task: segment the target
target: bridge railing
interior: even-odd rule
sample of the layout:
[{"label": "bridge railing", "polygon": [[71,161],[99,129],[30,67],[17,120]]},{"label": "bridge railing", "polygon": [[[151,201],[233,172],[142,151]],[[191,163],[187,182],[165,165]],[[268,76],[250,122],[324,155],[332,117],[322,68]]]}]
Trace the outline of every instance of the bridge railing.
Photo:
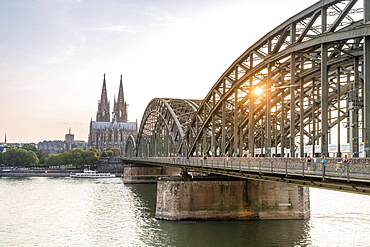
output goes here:
[{"label": "bridge railing", "polygon": [[349,181],[358,180],[370,180],[370,164],[358,163],[351,163],[329,162],[325,165],[319,161],[315,162],[306,162],[294,159],[285,159],[263,158],[259,159],[239,158],[209,158],[205,159],[197,157],[192,158],[170,157],[152,157],[148,158],[135,158],[135,160],[140,161],[140,160],[150,162],[182,166],[185,168],[191,169],[191,167],[202,167],[214,169],[233,170],[231,171],[277,174],[288,176],[308,176],[315,177],[345,179]]}]

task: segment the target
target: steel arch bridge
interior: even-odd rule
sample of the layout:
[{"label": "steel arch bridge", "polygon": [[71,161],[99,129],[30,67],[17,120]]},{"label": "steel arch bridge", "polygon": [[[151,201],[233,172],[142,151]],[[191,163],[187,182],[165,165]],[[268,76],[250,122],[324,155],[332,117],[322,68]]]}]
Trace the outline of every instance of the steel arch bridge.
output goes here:
[{"label": "steel arch bridge", "polygon": [[278,154],[293,157],[305,157],[305,147],[310,147],[310,154],[318,152],[328,155],[328,147],[330,142],[337,145],[336,155],[341,156],[341,143],[349,143],[351,157],[358,157],[361,151],[359,147],[363,143],[364,157],[370,157],[370,0],[321,0],[281,24],[264,36],[237,58],[216,82],[203,100],[153,99],[148,105],[143,116],[138,136],[129,140],[125,151],[128,156],[208,156],[243,155],[255,156],[257,151],[268,157]]}]

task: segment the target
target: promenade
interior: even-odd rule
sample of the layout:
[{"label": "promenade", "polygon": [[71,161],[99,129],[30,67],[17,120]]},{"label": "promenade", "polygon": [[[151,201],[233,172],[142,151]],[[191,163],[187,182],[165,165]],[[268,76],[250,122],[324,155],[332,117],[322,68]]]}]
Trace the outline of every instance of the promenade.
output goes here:
[{"label": "promenade", "polygon": [[0,170],[0,177],[69,177],[71,173],[75,173],[76,171],[77,170],[73,170],[73,172],[70,170],[31,170],[33,169],[27,170],[21,170],[13,169],[9,170],[7,169],[5,170]]}]

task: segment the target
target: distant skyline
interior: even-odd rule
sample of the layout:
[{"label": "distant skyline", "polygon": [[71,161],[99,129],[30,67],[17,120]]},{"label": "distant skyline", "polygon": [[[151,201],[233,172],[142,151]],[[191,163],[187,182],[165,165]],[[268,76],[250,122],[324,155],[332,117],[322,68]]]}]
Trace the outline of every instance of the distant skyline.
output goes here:
[{"label": "distant skyline", "polygon": [[129,122],[140,121],[147,105],[151,99],[159,97],[203,99],[220,76],[241,54],[264,35],[287,19],[317,2],[313,0],[294,1],[254,0],[182,0],[178,1],[162,0],[140,0],[136,1],[122,0],[17,0],[0,2],[0,26],[2,33],[0,37],[0,115],[0,142],[4,142],[5,134],[8,143],[21,142],[37,142],[45,140],[63,140],[70,127],[77,140],[87,140],[90,120],[95,119],[102,86],[104,72],[106,77],[108,97],[112,105],[119,88],[120,74],[122,76],[125,99],[129,105],[128,112]]}]

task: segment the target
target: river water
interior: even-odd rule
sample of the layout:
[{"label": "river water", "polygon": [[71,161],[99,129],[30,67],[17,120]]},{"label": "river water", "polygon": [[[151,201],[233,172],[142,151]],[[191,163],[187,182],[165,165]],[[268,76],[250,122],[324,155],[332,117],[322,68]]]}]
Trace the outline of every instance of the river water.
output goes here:
[{"label": "river water", "polygon": [[123,184],[122,178],[104,179],[37,178],[0,178],[0,246],[203,246],[365,246],[370,246],[370,196],[316,189],[310,189],[311,195],[311,218],[307,220],[230,221],[198,221],[172,222],[155,219],[156,184],[139,184],[131,185]]}]

